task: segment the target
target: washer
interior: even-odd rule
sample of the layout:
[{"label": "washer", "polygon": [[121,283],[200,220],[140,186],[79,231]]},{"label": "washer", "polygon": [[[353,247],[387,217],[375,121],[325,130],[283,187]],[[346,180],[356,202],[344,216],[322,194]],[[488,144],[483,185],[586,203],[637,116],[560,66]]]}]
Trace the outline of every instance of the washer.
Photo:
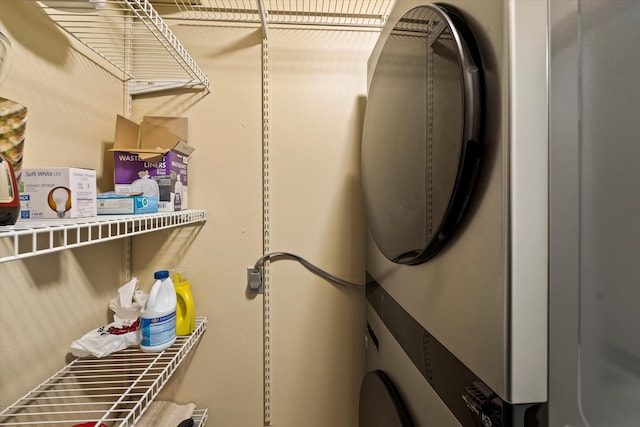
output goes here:
[{"label": "washer", "polygon": [[360,424],[371,426],[390,427],[409,427],[413,425],[402,399],[393,383],[385,373],[381,370],[374,370],[366,373],[363,379],[361,389],[359,414]]}]

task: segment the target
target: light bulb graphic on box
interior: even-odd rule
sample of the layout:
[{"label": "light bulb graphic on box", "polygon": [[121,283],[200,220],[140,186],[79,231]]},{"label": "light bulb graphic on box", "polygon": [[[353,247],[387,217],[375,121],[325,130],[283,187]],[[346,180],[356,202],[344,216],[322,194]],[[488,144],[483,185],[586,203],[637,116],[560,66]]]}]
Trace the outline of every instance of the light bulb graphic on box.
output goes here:
[{"label": "light bulb graphic on box", "polygon": [[59,218],[64,218],[65,214],[71,207],[71,193],[69,189],[62,186],[58,186],[51,190],[49,193],[47,200],[49,207],[56,212]]}]

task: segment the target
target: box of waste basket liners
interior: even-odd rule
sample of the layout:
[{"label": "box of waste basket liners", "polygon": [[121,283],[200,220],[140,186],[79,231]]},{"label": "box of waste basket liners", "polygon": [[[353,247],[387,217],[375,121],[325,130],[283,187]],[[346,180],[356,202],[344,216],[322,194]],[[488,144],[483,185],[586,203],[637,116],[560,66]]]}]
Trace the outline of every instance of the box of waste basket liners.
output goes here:
[{"label": "box of waste basket liners", "polygon": [[187,119],[179,117],[162,117],[144,116],[140,125],[119,115],[117,115],[114,143],[114,182],[115,191],[121,193],[139,193],[143,195],[158,198],[158,212],[170,212],[188,209],[188,159],[194,150],[187,142]]},{"label": "box of waste basket liners", "polygon": [[52,167],[50,168],[37,168],[23,169],[19,191],[21,208],[20,219],[29,219],[80,218],[93,217],[97,216],[96,199],[96,170],[64,167]]}]

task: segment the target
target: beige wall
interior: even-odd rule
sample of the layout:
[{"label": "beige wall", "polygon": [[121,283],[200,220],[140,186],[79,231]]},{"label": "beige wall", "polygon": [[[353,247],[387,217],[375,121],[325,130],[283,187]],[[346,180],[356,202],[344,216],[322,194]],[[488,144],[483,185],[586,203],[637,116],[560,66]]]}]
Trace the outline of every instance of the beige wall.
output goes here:
[{"label": "beige wall", "polygon": [[[246,270],[262,253],[262,129],[261,34],[258,28],[185,23],[171,27],[212,81],[211,95],[198,91],[181,91],[135,98],[131,117],[137,121],[144,115],[181,115],[189,118],[189,138],[196,151],[190,163],[189,206],[209,210],[206,225],[136,237],[132,243],[132,272],[148,291],[154,269],[186,266],[191,281],[198,315],[209,317],[209,326],[199,346],[160,396],[181,403],[191,401],[209,409],[210,425],[245,427],[263,425],[262,297],[246,297]],[[359,141],[366,89],[366,63],[378,33],[366,31],[323,31],[308,29],[271,29],[269,43],[271,166],[270,203],[271,249],[294,252],[334,274],[351,281],[364,282],[364,226],[359,183]],[[282,260],[271,263],[272,387],[272,424],[282,426],[356,426],[358,389],[363,367],[364,300],[362,291],[340,289],[313,275],[294,262]],[[114,114],[128,111],[121,82],[79,53],[56,28],[19,1],[0,5],[0,22],[16,43],[12,72],[0,90],[0,95],[22,102],[30,108],[25,166],[70,165],[97,169],[100,191],[111,190],[111,166],[106,149],[112,141]],[[64,364],[69,342],[107,319],[107,304],[123,281],[122,242],[116,242],[0,265],[0,407],[5,407]],[[33,370],[20,369],[24,360],[36,363]]]},{"label": "beige wall", "polygon": [[[364,283],[364,238],[365,228],[359,178],[360,140],[366,90],[366,62],[378,34],[358,32],[291,30],[269,32],[269,58],[271,117],[271,250],[291,251],[335,275],[353,282]],[[272,408],[274,425],[289,426],[357,426],[357,399],[364,366],[364,291],[339,288],[311,274],[298,264],[290,261],[277,261],[272,264],[272,354],[273,388]]]},{"label": "beige wall", "polygon": [[197,315],[209,317],[209,326],[192,358],[177,377],[172,380],[162,398],[182,403],[190,401],[209,408],[209,425],[236,426],[262,426],[262,326],[261,297],[251,301],[245,296],[246,270],[261,254],[262,231],[261,80],[261,32],[257,28],[215,27],[196,25],[182,25],[171,28],[212,81],[212,92],[206,96],[198,92],[143,97],[134,101],[133,116],[137,121],[144,115],[179,115],[189,118],[189,141],[196,148],[189,165],[189,206],[208,210],[208,220],[184,252],[172,250],[173,246],[157,251],[146,250],[163,244],[163,235],[157,233],[135,240],[133,247],[134,274],[139,277],[151,277],[157,265],[185,265],[191,279]]}]

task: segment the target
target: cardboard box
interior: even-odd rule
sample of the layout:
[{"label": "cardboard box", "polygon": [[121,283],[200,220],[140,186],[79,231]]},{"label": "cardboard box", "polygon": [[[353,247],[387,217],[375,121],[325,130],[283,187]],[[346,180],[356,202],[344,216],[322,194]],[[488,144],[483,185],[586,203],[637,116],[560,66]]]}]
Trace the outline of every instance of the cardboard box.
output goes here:
[{"label": "cardboard box", "polygon": [[113,192],[98,194],[97,199],[97,215],[120,215],[135,214],[154,213],[158,212],[158,201],[156,197],[131,194],[124,194]]},{"label": "cardboard box", "polygon": [[150,197],[156,197],[158,201],[158,211],[165,212],[184,210],[188,208],[188,159],[194,150],[187,142],[187,119],[178,117],[144,117],[140,125],[118,115],[116,121],[116,126],[113,151],[114,155],[114,186],[116,192],[125,193],[135,192]]},{"label": "cardboard box", "polygon": [[23,169],[20,189],[21,219],[41,219],[80,218],[93,217],[97,216],[96,199],[96,174],[95,170],[59,167],[39,168]]}]

